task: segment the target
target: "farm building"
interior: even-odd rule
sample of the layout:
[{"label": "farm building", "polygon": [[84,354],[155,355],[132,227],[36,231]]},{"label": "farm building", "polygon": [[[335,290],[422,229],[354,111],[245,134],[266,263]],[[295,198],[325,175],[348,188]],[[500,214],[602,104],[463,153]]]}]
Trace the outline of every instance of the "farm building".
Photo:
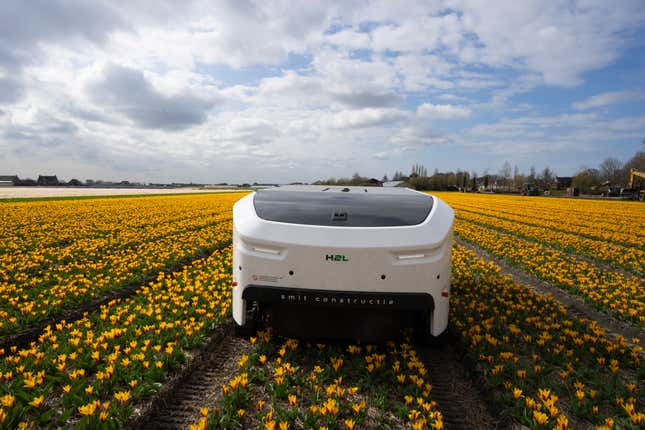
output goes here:
[{"label": "farm building", "polygon": [[566,189],[572,186],[572,177],[556,177],[556,189],[560,190],[562,189]]},{"label": "farm building", "polygon": [[18,185],[20,181],[17,175],[0,175],[0,186],[11,186]]},{"label": "farm building", "polygon": [[43,186],[53,186],[60,185],[56,175],[50,176],[43,175],[39,175],[38,179],[37,180],[37,184]]}]

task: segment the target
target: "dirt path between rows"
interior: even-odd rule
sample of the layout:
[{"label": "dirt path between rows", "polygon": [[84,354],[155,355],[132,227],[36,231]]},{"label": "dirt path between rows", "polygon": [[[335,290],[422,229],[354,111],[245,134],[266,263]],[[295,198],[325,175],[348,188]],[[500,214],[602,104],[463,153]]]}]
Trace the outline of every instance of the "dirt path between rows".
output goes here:
[{"label": "dirt path between rows", "polygon": [[164,390],[157,395],[139,414],[127,427],[132,430],[155,429],[168,430],[185,429],[200,420],[200,411],[202,407],[212,408],[222,396],[221,386],[229,381],[239,370],[238,361],[244,354],[248,354],[252,347],[248,340],[234,336],[232,323],[213,335],[201,353],[191,359],[184,370],[170,383],[165,384]]},{"label": "dirt path between rows", "polygon": [[481,384],[476,384],[472,378],[473,374],[466,369],[466,364],[458,351],[456,344],[457,340],[453,338],[440,346],[419,347],[419,353],[429,373],[429,381],[433,387],[429,398],[437,403],[438,408],[442,413],[446,430],[483,430],[508,428],[509,422],[503,423],[493,416],[494,405],[486,400],[493,400],[486,397]]},{"label": "dirt path between rows", "polygon": [[554,298],[565,306],[570,313],[576,316],[594,320],[609,334],[615,336],[619,335],[625,338],[629,344],[632,338],[636,338],[640,340],[641,345],[645,344],[645,336],[640,330],[609,315],[594,309],[580,297],[565,291],[524,271],[509,264],[502,258],[496,257],[484,250],[456,236],[455,241],[459,244],[476,253],[479,257],[493,262],[499,266],[504,274],[511,275],[515,281],[530,288],[535,292],[542,295],[551,294]]}]

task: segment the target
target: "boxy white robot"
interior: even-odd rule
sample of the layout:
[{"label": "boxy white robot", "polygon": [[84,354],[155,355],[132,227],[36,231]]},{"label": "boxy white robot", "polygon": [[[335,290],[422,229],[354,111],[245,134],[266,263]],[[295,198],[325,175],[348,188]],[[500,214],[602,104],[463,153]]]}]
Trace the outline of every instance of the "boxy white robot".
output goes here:
[{"label": "boxy white robot", "polygon": [[[403,188],[371,187],[287,186],[257,191],[239,200],[233,207],[233,316],[238,334],[247,335],[252,333],[260,316],[265,313],[271,314],[272,325],[288,335],[303,337],[378,339],[392,327],[394,320],[413,325],[427,340],[437,337],[446,330],[448,321],[454,212],[446,203],[434,196]],[[304,333],[298,329],[307,327]]]}]

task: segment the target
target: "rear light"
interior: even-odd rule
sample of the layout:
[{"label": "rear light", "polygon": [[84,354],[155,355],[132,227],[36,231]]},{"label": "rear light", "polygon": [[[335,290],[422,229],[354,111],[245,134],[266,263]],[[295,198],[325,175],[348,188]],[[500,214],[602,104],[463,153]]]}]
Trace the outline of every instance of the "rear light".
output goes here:
[{"label": "rear light", "polygon": [[252,249],[256,252],[274,255],[278,255],[280,254],[280,250],[262,247],[255,247],[255,245]]},{"label": "rear light", "polygon": [[445,290],[441,292],[441,296],[445,297],[449,297],[449,291]]},{"label": "rear light", "polygon": [[232,287],[235,287],[239,284],[235,281],[234,281],[231,283]]},{"label": "rear light", "polygon": [[401,254],[397,256],[398,260],[402,261],[406,260],[421,259],[425,257],[425,254],[417,253],[419,254]]}]

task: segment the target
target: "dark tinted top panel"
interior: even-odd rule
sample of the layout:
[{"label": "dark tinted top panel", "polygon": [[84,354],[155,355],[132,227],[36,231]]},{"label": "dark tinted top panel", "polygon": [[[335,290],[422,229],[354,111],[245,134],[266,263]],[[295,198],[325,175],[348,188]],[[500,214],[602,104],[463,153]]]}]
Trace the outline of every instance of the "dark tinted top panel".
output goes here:
[{"label": "dark tinted top panel", "polygon": [[288,187],[258,191],[253,199],[256,212],[260,218],[271,221],[299,224],[327,226],[360,227],[408,226],[422,223],[428,216],[432,208],[433,200],[431,196],[404,189],[349,187]]}]

